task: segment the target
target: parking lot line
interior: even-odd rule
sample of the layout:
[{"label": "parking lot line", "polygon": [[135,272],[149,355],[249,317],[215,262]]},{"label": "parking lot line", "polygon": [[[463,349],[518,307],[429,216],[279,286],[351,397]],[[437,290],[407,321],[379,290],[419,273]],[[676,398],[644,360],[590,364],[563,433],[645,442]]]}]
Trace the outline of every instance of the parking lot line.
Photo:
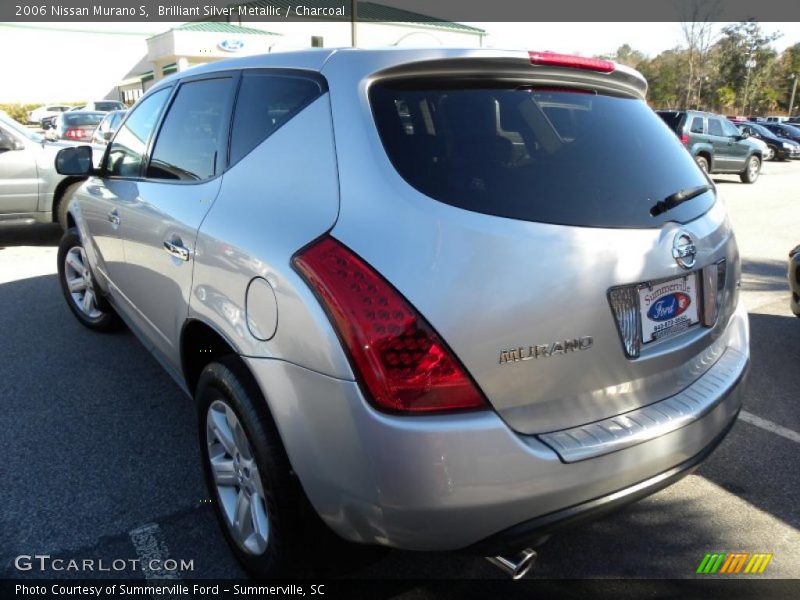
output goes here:
[{"label": "parking lot line", "polygon": [[169,552],[158,524],[151,523],[130,531],[129,535],[142,566],[146,579],[179,579],[179,574],[175,571],[170,571],[163,568],[164,563],[169,557]]},{"label": "parking lot line", "polygon": [[753,425],[780,436],[796,443],[800,443],[800,433],[796,432],[746,411],[742,410],[739,415],[740,419]]}]

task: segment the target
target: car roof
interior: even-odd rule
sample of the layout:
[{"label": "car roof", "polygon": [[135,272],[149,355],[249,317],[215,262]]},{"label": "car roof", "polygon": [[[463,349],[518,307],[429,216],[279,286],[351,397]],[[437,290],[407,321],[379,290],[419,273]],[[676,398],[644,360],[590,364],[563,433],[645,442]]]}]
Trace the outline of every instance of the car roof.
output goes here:
[{"label": "car roof", "polygon": [[[378,72],[426,61],[438,61],[449,66],[455,64],[445,62],[463,59],[494,59],[498,69],[502,66],[505,74],[507,65],[532,68],[529,52],[524,50],[504,50],[489,48],[407,48],[389,47],[385,48],[315,48],[296,51],[280,52],[228,59],[194,67],[168,77],[152,86],[148,93],[187,77],[228,70],[267,68],[285,68],[307,70],[323,73],[335,66],[339,69],[344,68],[357,75],[366,77]],[[608,73],[572,68],[564,68],[536,65],[536,69],[551,69],[565,77],[574,75],[576,79],[610,80],[616,88],[622,88],[644,99],[647,87],[646,80],[637,70],[615,63],[613,72]],[[490,62],[483,62],[484,69]]]}]

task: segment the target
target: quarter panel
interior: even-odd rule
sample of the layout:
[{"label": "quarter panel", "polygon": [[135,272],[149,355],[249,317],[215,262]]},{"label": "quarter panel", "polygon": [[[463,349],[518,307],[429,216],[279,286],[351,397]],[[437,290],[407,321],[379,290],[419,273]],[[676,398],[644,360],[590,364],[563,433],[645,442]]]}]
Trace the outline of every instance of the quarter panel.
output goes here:
[{"label": "quarter panel", "polygon": [[[197,240],[194,279],[190,305],[190,316],[212,324],[242,354],[250,356],[279,357],[329,375],[353,378],[347,360],[324,312],[308,287],[291,266],[291,258],[301,248],[330,229],[336,221],[339,207],[337,169],[329,100],[326,93],[312,103],[241,160],[224,175],[219,197],[204,221]],[[246,288],[255,277],[265,278],[274,290],[277,301],[277,331],[269,341],[257,340],[248,329],[245,318]]]}]

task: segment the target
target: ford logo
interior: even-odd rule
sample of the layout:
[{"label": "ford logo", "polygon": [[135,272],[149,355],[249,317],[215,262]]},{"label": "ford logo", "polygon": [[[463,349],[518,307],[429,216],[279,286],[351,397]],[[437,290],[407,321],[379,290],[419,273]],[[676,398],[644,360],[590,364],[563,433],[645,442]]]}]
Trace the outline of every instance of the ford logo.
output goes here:
[{"label": "ford logo", "polygon": [[691,304],[691,300],[688,294],[681,292],[673,292],[657,300],[650,308],[647,313],[647,317],[651,320],[656,321],[663,321],[671,319],[678,316],[686,311]]},{"label": "ford logo", "polygon": [[232,39],[220,41],[218,47],[222,50],[228,52],[237,52],[243,48],[244,42],[240,40]]}]

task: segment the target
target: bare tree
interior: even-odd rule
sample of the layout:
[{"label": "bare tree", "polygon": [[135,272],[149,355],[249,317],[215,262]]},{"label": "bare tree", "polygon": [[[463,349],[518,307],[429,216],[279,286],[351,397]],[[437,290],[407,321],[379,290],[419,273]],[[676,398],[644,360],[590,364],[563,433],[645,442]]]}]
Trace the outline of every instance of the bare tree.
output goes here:
[{"label": "bare tree", "polygon": [[709,52],[715,37],[714,26],[715,18],[719,11],[719,0],[683,0],[681,4],[681,28],[687,48],[688,76],[685,91],[685,108],[692,108],[692,99],[695,98],[695,105],[700,103],[700,92],[698,83],[703,81]]}]

